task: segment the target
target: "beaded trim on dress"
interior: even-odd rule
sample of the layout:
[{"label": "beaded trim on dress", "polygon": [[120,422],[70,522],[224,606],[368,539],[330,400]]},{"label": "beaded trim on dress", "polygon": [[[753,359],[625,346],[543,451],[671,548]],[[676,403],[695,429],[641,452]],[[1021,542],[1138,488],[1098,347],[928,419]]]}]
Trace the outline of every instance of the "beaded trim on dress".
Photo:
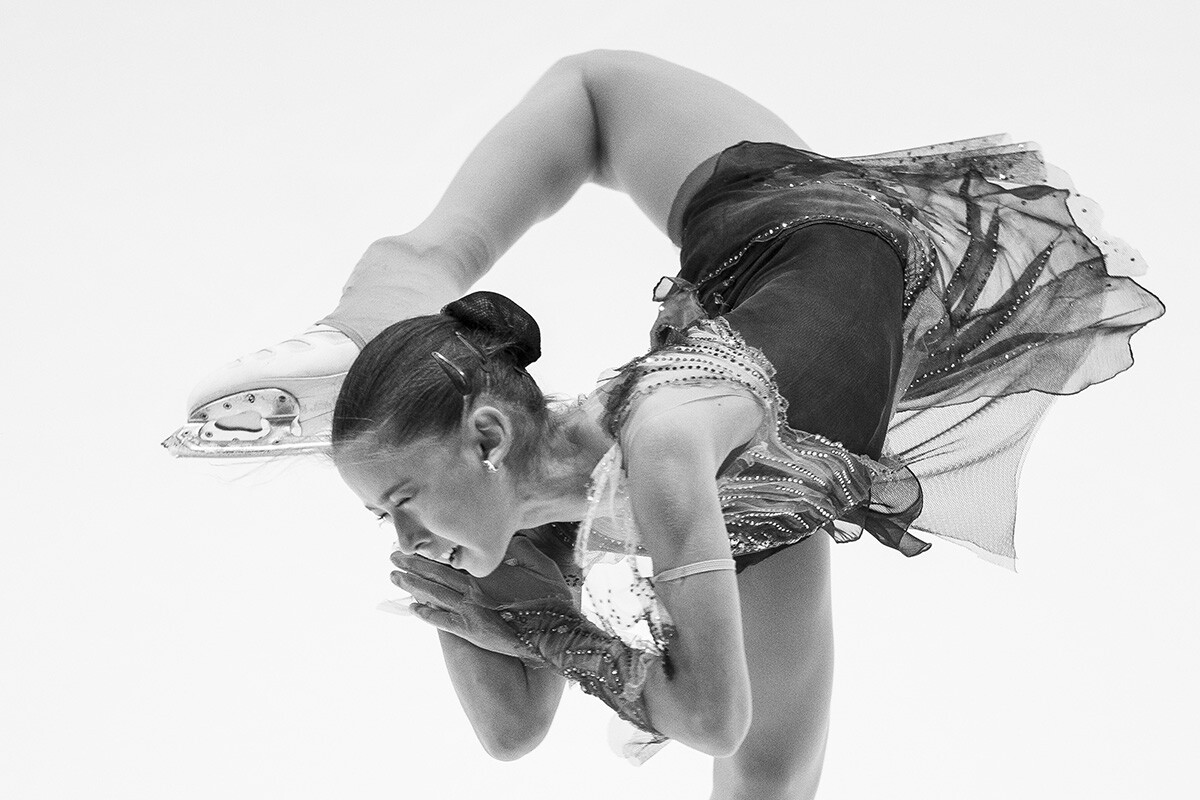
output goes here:
[{"label": "beaded trim on dress", "polygon": [[[1047,168],[1034,144],[1007,145],[1003,136],[982,138],[849,159],[831,159],[778,145],[744,143],[746,164],[766,162],[763,184],[813,204],[799,217],[774,218],[746,241],[732,243],[698,277],[700,291],[686,283],[664,304],[652,338],[657,350],[628,364],[602,390],[610,430],[619,441],[594,471],[588,513],[577,538],[576,560],[588,571],[584,607],[607,630],[649,651],[664,652],[669,619],[654,597],[650,564],[630,513],[622,469],[620,431],[645,395],[667,385],[735,387],[769,411],[757,437],[719,476],[718,489],[734,555],[761,552],[824,530],[840,542],[858,538],[863,530],[909,556],[929,547],[908,530],[923,531],[967,546],[992,561],[1012,567],[1017,481],[1025,452],[1054,395],[1075,393],[1132,365],[1129,338],[1164,311],[1160,301],[1127,276],[1145,271],[1137,252],[1099,230],[1097,206],[1076,193],[1061,172],[1046,186]],[[786,426],[786,403],[774,386],[772,365],[719,317],[696,320],[727,277],[748,247],[821,221],[883,232],[905,257],[904,349],[896,404],[883,456],[878,462],[850,453],[837,443]],[[597,568],[608,563],[628,570],[610,589],[596,589]]]},{"label": "beaded trim on dress", "polygon": [[[620,433],[645,397],[668,386],[710,386],[725,392],[731,387],[758,402],[766,413],[755,437],[718,477],[718,492],[733,555],[744,555],[794,542],[823,529],[840,542],[856,539],[878,513],[869,511],[873,489],[906,481],[915,487],[915,480],[903,469],[850,453],[839,444],[820,436],[794,431],[786,425],[786,401],[774,386],[772,367],[760,351],[748,345],[723,319],[698,320],[671,343],[629,364],[586,402],[607,401],[607,423],[618,439],[593,470],[586,513],[577,532],[575,557],[584,574],[580,608],[601,629],[651,656],[669,657],[668,643],[673,633],[669,613],[657,600],[652,579],[653,565],[634,521],[628,495]],[[623,739],[618,752],[638,764],[662,744],[631,729],[613,740]],[[912,555],[929,546],[906,534],[894,541],[882,535],[880,540]]]},{"label": "beaded trim on dress", "polygon": [[[600,626],[632,645],[662,653],[670,617],[655,603],[652,582],[653,567],[630,508],[620,433],[645,397],[667,386],[710,386],[725,391],[731,387],[760,404],[765,413],[758,432],[717,478],[717,487],[733,556],[746,555],[798,541],[820,529],[842,542],[857,539],[864,528],[911,556],[929,547],[911,535],[895,536],[877,520],[885,515],[905,521],[919,506],[919,492],[902,508],[880,506],[872,497],[901,485],[916,487],[915,479],[903,465],[857,455],[823,436],[792,430],[786,423],[786,402],[774,385],[772,367],[760,351],[750,346],[722,319],[698,320],[675,341],[623,367],[618,377],[596,392],[607,401],[606,422],[618,440],[593,470],[587,509],[576,538],[576,560],[585,571],[583,605]],[[621,576],[597,589],[595,568],[601,565],[621,566]],[[853,522],[835,527],[835,520]]]}]

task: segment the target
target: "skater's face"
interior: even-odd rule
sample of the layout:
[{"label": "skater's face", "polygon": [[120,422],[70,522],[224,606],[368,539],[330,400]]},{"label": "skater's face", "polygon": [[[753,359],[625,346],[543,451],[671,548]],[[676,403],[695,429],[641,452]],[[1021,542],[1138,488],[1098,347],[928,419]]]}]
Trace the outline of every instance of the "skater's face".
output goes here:
[{"label": "skater's face", "polygon": [[[507,446],[503,441],[504,431],[495,429],[496,420],[485,415],[480,427],[468,426],[445,437],[421,439],[403,446],[382,445],[368,437],[340,450],[336,462],[341,476],[370,512],[393,525],[400,551],[442,562],[482,578],[498,566],[513,535],[522,527],[514,471],[503,467]],[[486,458],[498,469],[492,473],[482,462]]]}]

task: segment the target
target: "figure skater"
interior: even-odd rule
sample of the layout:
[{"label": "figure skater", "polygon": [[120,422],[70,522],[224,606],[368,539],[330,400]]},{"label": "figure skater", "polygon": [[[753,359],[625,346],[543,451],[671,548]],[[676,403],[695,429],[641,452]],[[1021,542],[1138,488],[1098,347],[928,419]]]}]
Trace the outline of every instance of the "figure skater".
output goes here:
[{"label": "figure skater", "polygon": [[[191,421],[169,444],[181,454],[257,453],[310,447],[324,435],[343,479],[373,513],[396,527],[395,583],[413,593],[415,614],[436,627],[458,697],[485,749],[501,759],[520,757],[544,738],[567,679],[599,697],[641,732],[626,752],[639,759],[670,738],[714,756],[713,798],[807,798],[815,795],[825,748],[832,678],[829,542],[871,536],[910,557],[925,550],[924,532],[955,540],[998,562],[1011,562],[1017,472],[1031,434],[1053,395],[1075,393],[1130,366],[1129,336],[1164,310],[1158,300],[1122,273],[1138,266],[1136,253],[1082,225],[1091,207],[1071,190],[1050,185],[1037,149],[991,138],[846,160],[817,155],[778,117],[722,83],[646,55],[605,50],[557,62],[472,152],[427,220],[406,235],[378,240],[358,264],[334,313],[299,338],[242,360],[196,387]],[[558,210],[586,180],[623,191],[682,249],[679,275],[661,283],[651,349],[575,404],[549,404],[525,369],[541,352],[537,324],[514,301],[492,293],[463,294],[530,226]],[[626,580],[625,591],[604,593],[591,580],[605,570]]]}]

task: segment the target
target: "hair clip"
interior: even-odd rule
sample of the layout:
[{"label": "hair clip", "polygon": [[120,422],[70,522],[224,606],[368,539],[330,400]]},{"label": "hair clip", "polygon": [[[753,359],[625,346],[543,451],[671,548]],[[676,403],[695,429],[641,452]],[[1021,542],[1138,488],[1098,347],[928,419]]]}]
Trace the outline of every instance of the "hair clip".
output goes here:
[{"label": "hair clip", "polygon": [[[455,387],[464,397],[471,396],[476,390],[475,381],[471,374],[441,352],[433,351],[432,355],[448,376]],[[485,372],[490,372],[487,356],[464,336],[461,331],[456,331],[455,335],[460,342],[478,362],[478,367]]]},{"label": "hair clip", "polygon": [[468,374],[450,359],[438,351],[433,351],[432,356],[447,375],[457,390],[465,397],[473,395],[473,382]]},{"label": "hair clip", "polygon": [[461,331],[455,331],[455,335],[458,339],[479,361],[482,368],[487,370],[487,356],[467,339]]}]

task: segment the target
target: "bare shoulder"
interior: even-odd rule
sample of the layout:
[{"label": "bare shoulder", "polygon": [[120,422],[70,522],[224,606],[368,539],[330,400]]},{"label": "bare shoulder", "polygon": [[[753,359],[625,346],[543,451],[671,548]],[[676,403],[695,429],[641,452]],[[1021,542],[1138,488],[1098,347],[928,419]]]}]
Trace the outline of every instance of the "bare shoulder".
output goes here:
[{"label": "bare shoulder", "polygon": [[623,439],[627,458],[631,462],[644,461],[662,462],[679,459],[712,467],[711,476],[729,453],[752,439],[760,427],[765,412],[760,403],[750,395],[733,390],[708,387],[663,386],[645,398],[628,421]]},{"label": "bare shoulder", "polygon": [[807,147],[799,135],[776,114],[738,90],[704,74],[644,53],[615,50],[594,50],[563,59],[581,71],[594,110],[598,145],[596,182],[628,193],[647,216],[664,231],[672,201],[687,175],[706,158],[741,141],[771,141],[802,148]]},{"label": "bare shoulder", "polygon": [[736,393],[715,393],[708,398],[685,397],[680,405],[678,394],[698,387],[660,387],[638,406],[623,433],[635,428],[627,442],[622,435],[628,490],[634,518],[656,565],[662,568],[727,556],[730,550],[718,493],[718,470],[731,452],[739,449],[754,437],[764,413],[756,399]]}]

